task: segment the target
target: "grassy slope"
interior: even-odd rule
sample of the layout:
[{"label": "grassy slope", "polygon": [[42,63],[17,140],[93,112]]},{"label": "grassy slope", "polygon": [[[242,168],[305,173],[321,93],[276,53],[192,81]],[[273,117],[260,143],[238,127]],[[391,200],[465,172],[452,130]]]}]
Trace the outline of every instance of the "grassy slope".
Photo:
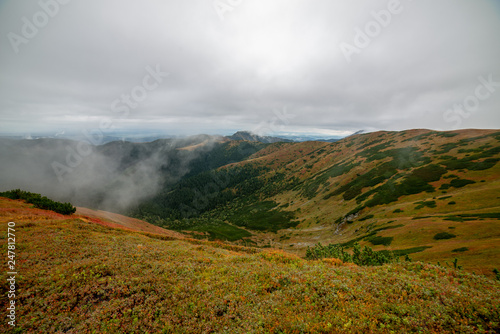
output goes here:
[{"label": "grassy slope", "polygon": [[[448,332],[477,333],[500,330],[499,282],[464,272],[421,263],[392,264],[379,267],[361,267],[342,265],[333,260],[307,261],[290,254],[272,250],[259,252],[253,249],[142,233],[113,228],[75,217],[56,215],[19,202],[2,200],[0,210],[2,253],[6,253],[6,221],[16,221],[18,285],[18,332],[33,333],[159,333],[212,332],[227,333],[384,332]],[[6,284],[0,286],[1,308],[5,309]],[[1,321],[0,331],[7,331],[6,321]],[[5,282],[5,270],[1,270],[0,279]]]},{"label": "grassy slope", "polygon": [[[436,190],[431,193],[423,192],[412,195],[402,196],[395,202],[364,209],[352,224],[343,224],[339,227],[335,221],[358,206],[355,199],[345,200],[341,194],[325,198],[327,194],[386,162],[391,158],[369,161],[370,155],[394,149],[416,148],[430,163],[442,165],[444,156],[450,155],[459,159],[500,146],[497,130],[463,130],[445,133],[426,130],[412,130],[402,132],[378,132],[350,137],[336,143],[309,142],[301,143],[280,143],[269,146],[237,165],[247,164],[271,166],[274,171],[286,173],[289,178],[297,177],[303,182],[298,188],[276,195],[271,199],[282,205],[291,204],[283,210],[294,211],[300,224],[294,229],[281,230],[277,235],[268,234],[262,239],[271,238],[285,249],[303,254],[306,247],[318,243],[332,243],[345,242],[362,236],[393,221],[390,225],[405,225],[398,228],[378,232],[377,236],[394,237],[391,246],[376,246],[375,249],[403,249],[421,246],[433,246],[425,251],[411,255],[415,259],[437,262],[451,261],[456,257],[465,269],[490,275],[493,268],[500,267],[500,219],[473,219],[462,222],[446,220],[445,215],[488,213],[500,213],[500,162],[491,168],[483,170],[456,169],[447,171],[439,181],[429,182]],[[449,183],[451,175],[477,182],[460,188],[438,189],[445,183]],[[343,165],[359,163],[347,172],[334,177],[321,178],[333,166]],[[435,241],[432,236],[442,231],[453,232],[457,238]],[[416,209],[419,201],[436,201],[436,208],[427,207]],[[408,158],[409,168],[398,172],[408,173],[416,169],[419,164]],[[456,253],[452,250],[466,246],[468,251]],[[441,216],[418,220],[412,219],[420,216]],[[358,219],[373,214],[373,218],[362,221]],[[361,244],[372,245],[367,241],[362,239]],[[362,193],[367,192],[371,187],[364,187]],[[491,157],[500,158],[499,152]],[[393,213],[397,209],[404,210],[400,213]],[[445,196],[452,196],[444,199],[438,199]]]},{"label": "grassy slope", "polygon": [[99,210],[94,210],[86,208],[81,207],[77,207],[76,214],[82,216],[81,220],[88,221],[97,218],[97,221],[106,222],[110,223],[109,227],[130,229],[131,230],[144,232],[165,235],[177,238],[181,238],[184,236],[182,234],[174,231],[164,229],[155,225],[146,222],[138,219],[128,217],[120,214]]}]

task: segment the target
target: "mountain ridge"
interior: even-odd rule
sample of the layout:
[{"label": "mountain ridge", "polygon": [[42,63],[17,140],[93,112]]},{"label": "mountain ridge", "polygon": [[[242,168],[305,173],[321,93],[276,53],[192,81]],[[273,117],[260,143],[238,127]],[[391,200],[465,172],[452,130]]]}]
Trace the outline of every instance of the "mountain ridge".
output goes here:
[{"label": "mountain ridge", "polygon": [[264,143],[288,142],[294,142],[293,140],[282,138],[281,137],[263,136],[247,131],[239,131],[230,136],[225,137],[231,140],[239,140],[254,141]]},{"label": "mountain ridge", "polygon": [[[332,144],[323,142],[277,143],[268,145],[244,160],[220,167],[202,180],[201,176],[183,185],[182,195],[175,189],[158,200],[168,206],[169,198],[184,196],[185,200],[174,202],[170,216],[155,216],[155,211],[142,210],[146,220],[173,228],[184,228],[214,233],[223,227],[237,234],[241,228],[254,234],[241,239],[245,242],[253,241],[262,246],[267,242],[278,244],[288,251],[303,253],[317,243],[348,243],[357,240],[378,250],[419,249],[411,256],[431,261],[452,261],[457,255],[467,270],[489,274],[498,265],[500,235],[493,230],[499,227],[500,209],[497,202],[500,197],[499,130],[463,130],[448,132],[439,132],[423,129],[400,132],[376,132],[352,136]],[[189,208],[191,223],[181,223],[186,216],[176,216],[175,208],[183,205]],[[195,184],[217,184],[218,178],[229,180],[225,186],[209,191]],[[456,232],[450,240],[433,240],[434,235],[445,231]],[[489,241],[468,240],[466,235],[474,231]],[[373,244],[380,240],[390,240],[389,245]],[[484,260],[481,249],[486,249],[489,255]],[[469,249],[461,253],[452,251],[460,248]],[[240,181],[236,175],[247,175]],[[464,220],[468,223],[459,225],[455,223]],[[254,219],[267,223],[254,223]],[[187,194],[193,188],[192,196]]]}]

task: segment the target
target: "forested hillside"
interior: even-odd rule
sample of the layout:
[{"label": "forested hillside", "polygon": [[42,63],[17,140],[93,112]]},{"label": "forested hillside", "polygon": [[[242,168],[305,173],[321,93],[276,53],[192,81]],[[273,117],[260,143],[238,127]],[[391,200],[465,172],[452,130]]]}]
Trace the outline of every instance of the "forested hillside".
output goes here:
[{"label": "forested hillside", "polygon": [[238,241],[242,244],[279,247],[303,255],[308,247],[312,247],[318,243],[352,245],[356,240],[363,245],[374,246],[376,250],[397,250],[400,254],[430,261],[458,261],[467,269],[487,273],[499,266],[500,251],[497,247],[500,237],[500,132],[484,130],[465,130],[450,132],[440,132],[425,130],[411,130],[399,132],[379,132],[352,136],[335,143],[315,142],[270,144],[240,162],[226,165],[189,176],[141,204],[132,214],[155,224],[180,231],[191,231],[194,237]]}]

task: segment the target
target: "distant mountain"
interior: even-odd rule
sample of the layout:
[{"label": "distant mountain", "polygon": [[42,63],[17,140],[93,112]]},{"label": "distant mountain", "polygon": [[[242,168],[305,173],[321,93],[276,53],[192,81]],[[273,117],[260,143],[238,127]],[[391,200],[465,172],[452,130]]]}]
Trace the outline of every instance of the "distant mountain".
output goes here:
[{"label": "distant mountain", "polygon": [[262,136],[252,133],[248,131],[239,131],[234,134],[230,136],[225,137],[231,140],[243,140],[256,142],[267,143],[288,142],[293,142],[293,140],[278,137],[266,136]]},{"label": "distant mountain", "polygon": [[[326,138],[322,135],[316,134],[281,134],[278,136],[261,136],[248,131],[238,131],[232,135],[224,137],[230,140],[244,140],[265,143],[288,142],[320,141],[327,142],[334,142],[344,138],[339,136],[335,137]],[[172,139],[181,140],[186,138],[197,137],[195,136],[188,136],[172,135],[156,133],[150,133],[133,132],[129,133],[118,133],[106,135],[102,134],[101,135],[91,139],[95,145],[103,145],[112,142],[122,142],[143,143],[152,142],[161,139]],[[81,133],[59,133],[57,134],[42,134],[16,135],[0,134],[0,139],[28,140],[51,139],[63,139],[77,141],[89,141],[90,139],[86,137]],[[353,134],[353,135],[365,132],[361,130]],[[211,136],[214,137],[222,137],[220,136]]]},{"label": "distant mountain", "polygon": [[[185,138],[178,136],[173,136],[161,134],[140,134],[136,135],[132,134],[110,135],[104,135],[100,134],[103,136],[96,136],[96,138],[91,138],[93,142],[97,145],[101,145],[116,141],[124,141],[140,143],[145,142],[151,142],[160,139],[166,139]],[[23,135],[25,136],[17,135],[0,135],[0,139],[28,140],[51,139],[63,139],[77,141],[88,141],[90,139],[81,134],[59,134],[55,135],[47,134],[41,134]]]},{"label": "distant mountain", "polygon": [[246,131],[239,131],[234,134],[225,138],[233,140],[244,140],[265,143],[291,142],[319,141],[326,142],[335,142],[343,138],[341,137],[329,138],[325,138],[321,135],[306,134],[302,135],[286,134],[288,135],[280,135],[279,137],[271,136],[262,136]]},{"label": "distant mountain", "polygon": [[340,140],[344,137],[325,138],[324,136],[320,135],[284,135],[280,138],[288,139],[294,142],[318,141],[325,142],[335,142]]},{"label": "distant mountain", "polygon": [[353,136],[367,132],[364,130],[359,130],[349,136],[347,137]]}]

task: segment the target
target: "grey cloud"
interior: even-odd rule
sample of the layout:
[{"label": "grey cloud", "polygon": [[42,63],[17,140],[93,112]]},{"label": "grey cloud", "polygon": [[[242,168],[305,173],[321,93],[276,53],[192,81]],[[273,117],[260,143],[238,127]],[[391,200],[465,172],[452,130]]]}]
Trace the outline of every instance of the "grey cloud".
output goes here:
[{"label": "grey cloud", "polygon": [[[24,17],[30,19],[40,8],[38,1],[6,1],[0,3],[0,133],[75,130],[95,127],[101,118],[111,117],[117,129],[161,129],[167,133],[194,133],[199,130],[211,133],[236,129],[251,129],[271,117],[273,109],[286,107],[298,116],[290,122],[290,128],[306,130],[315,129],[346,131],[372,128],[395,130],[418,126],[435,129],[452,129],[454,124],[443,119],[443,113],[473,92],[477,84],[477,77],[491,74],[500,83],[500,41],[496,33],[500,30],[500,6],[493,0],[465,1],[399,1],[402,9],[380,33],[348,63],[338,46],[343,42],[353,44],[357,26],[362,29],[374,19],[372,12],[387,9],[389,1],[272,1],[243,1],[220,20],[212,1],[190,0],[185,1],[73,0],[59,8],[59,12],[26,44],[19,45],[19,54],[14,53],[7,36],[10,31],[20,35]],[[146,67],[158,65],[170,76],[125,118],[121,120],[110,108],[111,102],[141,83]],[[500,88],[481,104],[477,111],[461,123],[461,127],[499,128]]]},{"label": "grey cloud", "polygon": [[[145,144],[122,142],[115,142],[99,146],[93,146],[84,141],[77,141],[53,139],[23,140],[0,139],[0,191],[20,188],[26,190],[40,193],[60,201],[70,201],[76,205],[122,212],[138,204],[142,200],[156,194],[161,190],[166,191],[184,175],[190,171],[193,160],[212,150],[219,138],[198,136],[179,140],[160,140]],[[191,150],[179,149],[203,142],[201,147]]]}]

